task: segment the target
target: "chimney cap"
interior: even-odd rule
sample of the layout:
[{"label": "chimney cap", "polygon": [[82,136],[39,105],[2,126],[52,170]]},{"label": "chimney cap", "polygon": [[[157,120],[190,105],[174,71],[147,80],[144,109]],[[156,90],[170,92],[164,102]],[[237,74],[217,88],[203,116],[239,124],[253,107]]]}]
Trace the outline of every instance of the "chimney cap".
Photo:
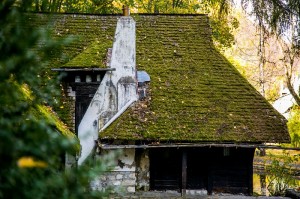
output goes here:
[{"label": "chimney cap", "polygon": [[122,8],[123,12],[123,16],[129,16],[130,15],[130,11],[129,6],[122,5],[124,6]]}]

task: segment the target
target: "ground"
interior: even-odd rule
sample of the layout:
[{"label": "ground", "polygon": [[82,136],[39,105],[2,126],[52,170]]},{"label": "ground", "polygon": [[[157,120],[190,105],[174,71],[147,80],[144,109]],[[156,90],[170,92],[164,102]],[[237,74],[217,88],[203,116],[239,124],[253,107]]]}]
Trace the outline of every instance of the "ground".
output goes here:
[{"label": "ground", "polygon": [[207,195],[188,195],[185,197],[181,197],[180,193],[176,193],[172,192],[171,193],[165,192],[147,192],[137,195],[127,196],[117,197],[113,198],[116,199],[122,198],[133,199],[143,199],[141,198],[150,199],[161,199],[159,198],[168,199],[179,199],[183,198],[190,199],[234,199],[291,199],[288,197],[273,197],[261,196],[257,197],[251,196],[235,195],[225,194],[214,194],[209,196]]}]

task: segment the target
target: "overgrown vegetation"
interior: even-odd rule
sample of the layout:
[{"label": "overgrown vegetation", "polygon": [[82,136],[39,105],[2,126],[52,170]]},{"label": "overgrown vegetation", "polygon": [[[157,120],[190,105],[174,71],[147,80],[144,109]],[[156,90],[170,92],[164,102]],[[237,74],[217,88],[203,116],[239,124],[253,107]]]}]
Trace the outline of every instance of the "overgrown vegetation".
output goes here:
[{"label": "overgrown vegetation", "polygon": [[299,155],[292,155],[287,151],[283,151],[283,153],[279,156],[273,155],[271,154],[269,158],[273,159],[272,160],[271,164],[266,167],[267,177],[267,183],[268,181],[267,189],[270,195],[275,196],[284,196],[285,194],[286,189],[296,187],[297,184],[294,176],[295,174],[295,163],[297,163],[299,159]]},{"label": "overgrown vegetation", "polygon": [[26,9],[25,4],[20,7],[15,6],[18,1],[10,0],[5,0],[0,3],[0,87],[1,91],[0,100],[0,155],[1,159],[0,170],[0,198],[98,198],[104,195],[103,193],[91,190],[90,183],[94,177],[99,176],[106,167],[110,161],[109,156],[96,163],[95,167],[83,166],[79,168],[74,167],[64,171],[63,169],[65,152],[75,155],[74,149],[78,151],[76,139],[70,133],[62,123],[58,121],[54,113],[45,106],[56,104],[52,97],[59,93],[57,79],[53,79],[47,72],[47,62],[49,52],[62,44],[63,40],[59,41],[53,41],[46,32],[32,28],[24,28],[23,15],[22,10]]}]

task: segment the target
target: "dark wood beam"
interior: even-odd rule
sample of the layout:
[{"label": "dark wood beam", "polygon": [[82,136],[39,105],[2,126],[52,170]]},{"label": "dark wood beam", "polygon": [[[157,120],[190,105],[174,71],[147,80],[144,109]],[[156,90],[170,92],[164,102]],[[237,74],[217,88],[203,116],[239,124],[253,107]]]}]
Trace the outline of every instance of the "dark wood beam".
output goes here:
[{"label": "dark wood beam", "polygon": [[[255,149],[252,149],[251,156],[249,157],[248,168],[247,167],[248,171],[248,195],[253,195],[253,162],[255,153]],[[249,150],[251,150],[250,148]]]},{"label": "dark wood beam", "polygon": [[187,181],[187,153],[184,149],[182,152],[182,180],[181,193],[183,197],[186,195]]},{"label": "dark wood beam", "polygon": [[300,151],[300,148],[287,147],[283,147],[274,145],[254,144],[249,144],[245,143],[241,144],[224,144],[210,143],[211,144],[204,143],[195,143],[169,144],[152,144],[132,145],[121,145],[105,144],[101,143],[100,142],[99,147],[103,149],[115,149],[134,148],[168,148],[177,147],[175,148],[182,147],[222,147],[241,148],[258,148],[271,149],[284,150],[282,149],[289,150],[293,150]]},{"label": "dark wood beam", "polygon": [[53,68],[50,70],[60,72],[74,72],[89,71],[114,71],[117,69],[113,68]]}]

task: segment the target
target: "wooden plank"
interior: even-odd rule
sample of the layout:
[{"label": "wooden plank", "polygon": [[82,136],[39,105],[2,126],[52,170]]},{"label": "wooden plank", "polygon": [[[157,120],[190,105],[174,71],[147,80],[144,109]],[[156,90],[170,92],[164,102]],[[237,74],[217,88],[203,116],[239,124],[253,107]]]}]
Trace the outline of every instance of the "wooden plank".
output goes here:
[{"label": "wooden plank", "polygon": [[187,154],[186,150],[183,150],[182,153],[182,183],[181,192],[182,196],[185,196],[186,195],[187,179]]}]

